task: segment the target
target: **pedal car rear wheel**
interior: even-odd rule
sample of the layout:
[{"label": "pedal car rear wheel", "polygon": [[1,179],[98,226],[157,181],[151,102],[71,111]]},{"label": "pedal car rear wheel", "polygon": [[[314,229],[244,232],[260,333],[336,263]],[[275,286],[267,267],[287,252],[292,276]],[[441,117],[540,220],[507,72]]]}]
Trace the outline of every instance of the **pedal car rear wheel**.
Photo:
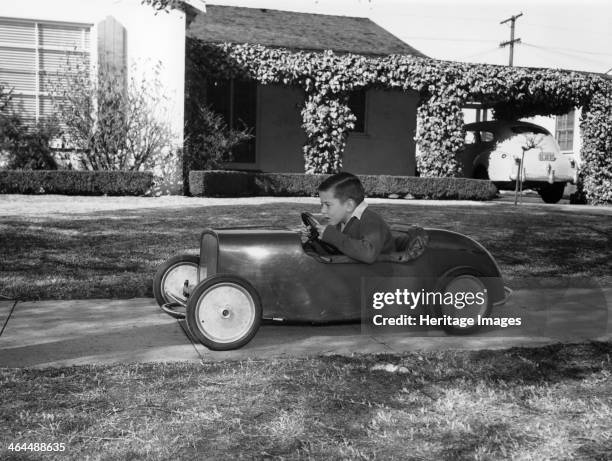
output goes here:
[{"label": "pedal car rear wheel", "polygon": [[185,283],[187,280],[189,289],[193,289],[197,284],[200,259],[197,255],[180,254],[169,259],[160,266],[155,275],[153,283],[153,290],[156,301],[160,307],[169,303],[173,303],[185,305],[187,302],[187,297],[184,292],[185,288]]},{"label": "pedal car rear wheel", "polygon": [[240,348],[251,340],[259,328],[262,314],[262,309],[259,296],[250,283],[239,277],[228,275],[216,275],[205,280],[198,285],[188,300],[186,320],[190,331],[201,343],[213,350],[228,350]]},{"label": "pedal car rear wheel", "polygon": [[[441,328],[449,334],[458,335],[465,335],[473,333],[480,328],[478,320],[478,315],[482,318],[489,316],[492,308],[492,302],[488,295],[487,287],[480,273],[474,270],[468,269],[461,269],[446,276],[440,283],[437,291],[441,293],[443,298],[450,299],[448,293],[452,294],[452,298],[456,302],[437,304],[435,307],[435,314],[439,317],[448,318],[448,316],[461,322],[461,319],[465,319],[465,326],[443,323]],[[473,325],[467,326],[467,319],[473,319]],[[468,298],[474,302],[467,303],[468,293],[474,294]]]}]

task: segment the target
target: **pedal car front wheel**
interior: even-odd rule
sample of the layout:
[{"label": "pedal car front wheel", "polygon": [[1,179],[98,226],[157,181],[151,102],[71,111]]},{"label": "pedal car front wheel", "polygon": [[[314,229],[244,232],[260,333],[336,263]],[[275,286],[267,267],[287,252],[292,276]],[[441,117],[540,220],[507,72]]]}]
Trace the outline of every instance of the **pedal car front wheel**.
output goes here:
[{"label": "pedal car front wheel", "polygon": [[201,343],[213,350],[228,350],[240,348],[251,340],[259,328],[262,314],[262,309],[259,296],[250,283],[239,277],[228,275],[216,275],[205,280],[198,285],[191,295],[188,302],[186,319],[190,331]]}]

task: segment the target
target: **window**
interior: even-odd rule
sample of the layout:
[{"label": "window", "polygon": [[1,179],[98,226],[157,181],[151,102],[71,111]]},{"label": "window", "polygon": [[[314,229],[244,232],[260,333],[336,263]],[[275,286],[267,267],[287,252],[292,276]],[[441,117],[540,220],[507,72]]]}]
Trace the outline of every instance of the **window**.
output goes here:
[{"label": "window", "polygon": [[573,148],[574,122],[574,116],[575,112],[576,111],[572,110],[567,114],[556,117],[556,139],[562,151],[571,151]]},{"label": "window", "polygon": [[[257,84],[253,81],[227,80],[210,80],[207,84],[207,101],[213,111],[223,116],[228,126],[234,129],[251,129],[253,135],[256,127],[257,89]],[[255,140],[254,137],[234,148],[232,152],[234,163],[256,163]]]},{"label": "window", "polygon": [[488,131],[480,131],[479,133],[480,137],[480,141],[484,143],[490,142],[494,141],[495,137],[493,133]]},{"label": "window", "polygon": [[358,133],[365,133],[366,129],[365,125],[366,103],[366,90],[353,91],[349,96],[348,106],[356,117],[355,128],[351,131]]},{"label": "window", "polygon": [[464,144],[469,145],[475,144],[477,143],[477,139],[476,134],[474,131],[466,131],[465,136]]},{"label": "window", "polygon": [[90,69],[90,25],[19,20],[0,18],[0,82],[13,89],[14,101],[21,110],[24,118],[37,121],[53,113],[54,109],[49,92],[49,82],[58,80],[58,73],[67,72],[67,68]]}]

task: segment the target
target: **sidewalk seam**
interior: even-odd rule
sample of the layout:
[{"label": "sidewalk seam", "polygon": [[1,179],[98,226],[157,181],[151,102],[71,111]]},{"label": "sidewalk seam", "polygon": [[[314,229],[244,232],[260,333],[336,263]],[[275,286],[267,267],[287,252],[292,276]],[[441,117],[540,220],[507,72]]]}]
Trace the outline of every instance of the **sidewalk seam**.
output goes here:
[{"label": "sidewalk seam", "polygon": [[196,353],[200,359],[200,361],[204,360],[203,356],[198,349],[198,348],[188,331],[186,331],[181,322],[177,319],[177,322],[179,326],[183,331],[185,335],[189,340]]},{"label": "sidewalk seam", "polygon": [[15,309],[15,308],[19,301],[15,300],[13,306],[12,306],[8,316],[7,317],[0,331],[0,335],[1,337],[3,333]]},{"label": "sidewalk seam", "polygon": [[393,353],[402,353],[397,351],[387,344],[381,340],[380,340],[373,335],[369,335],[371,339],[372,339],[376,342],[382,345],[386,348]]}]

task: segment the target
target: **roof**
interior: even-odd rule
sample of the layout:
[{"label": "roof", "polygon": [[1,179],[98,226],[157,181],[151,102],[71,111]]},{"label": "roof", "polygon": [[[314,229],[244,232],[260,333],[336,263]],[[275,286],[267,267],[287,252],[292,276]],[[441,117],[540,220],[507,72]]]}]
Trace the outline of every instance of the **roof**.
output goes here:
[{"label": "roof", "polygon": [[266,9],[211,5],[206,4],[206,13],[200,12],[193,17],[187,28],[187,37],[197,39],[209,43],[221,43],[225,42],[258,44],[273,47],[280,47],[297,50],[317,51],[330,50],[340,53],[351,53],[371,55],[406,54],[425,57],[422,53],[401,40],[386,30],[367,18],[303,13]]}]

